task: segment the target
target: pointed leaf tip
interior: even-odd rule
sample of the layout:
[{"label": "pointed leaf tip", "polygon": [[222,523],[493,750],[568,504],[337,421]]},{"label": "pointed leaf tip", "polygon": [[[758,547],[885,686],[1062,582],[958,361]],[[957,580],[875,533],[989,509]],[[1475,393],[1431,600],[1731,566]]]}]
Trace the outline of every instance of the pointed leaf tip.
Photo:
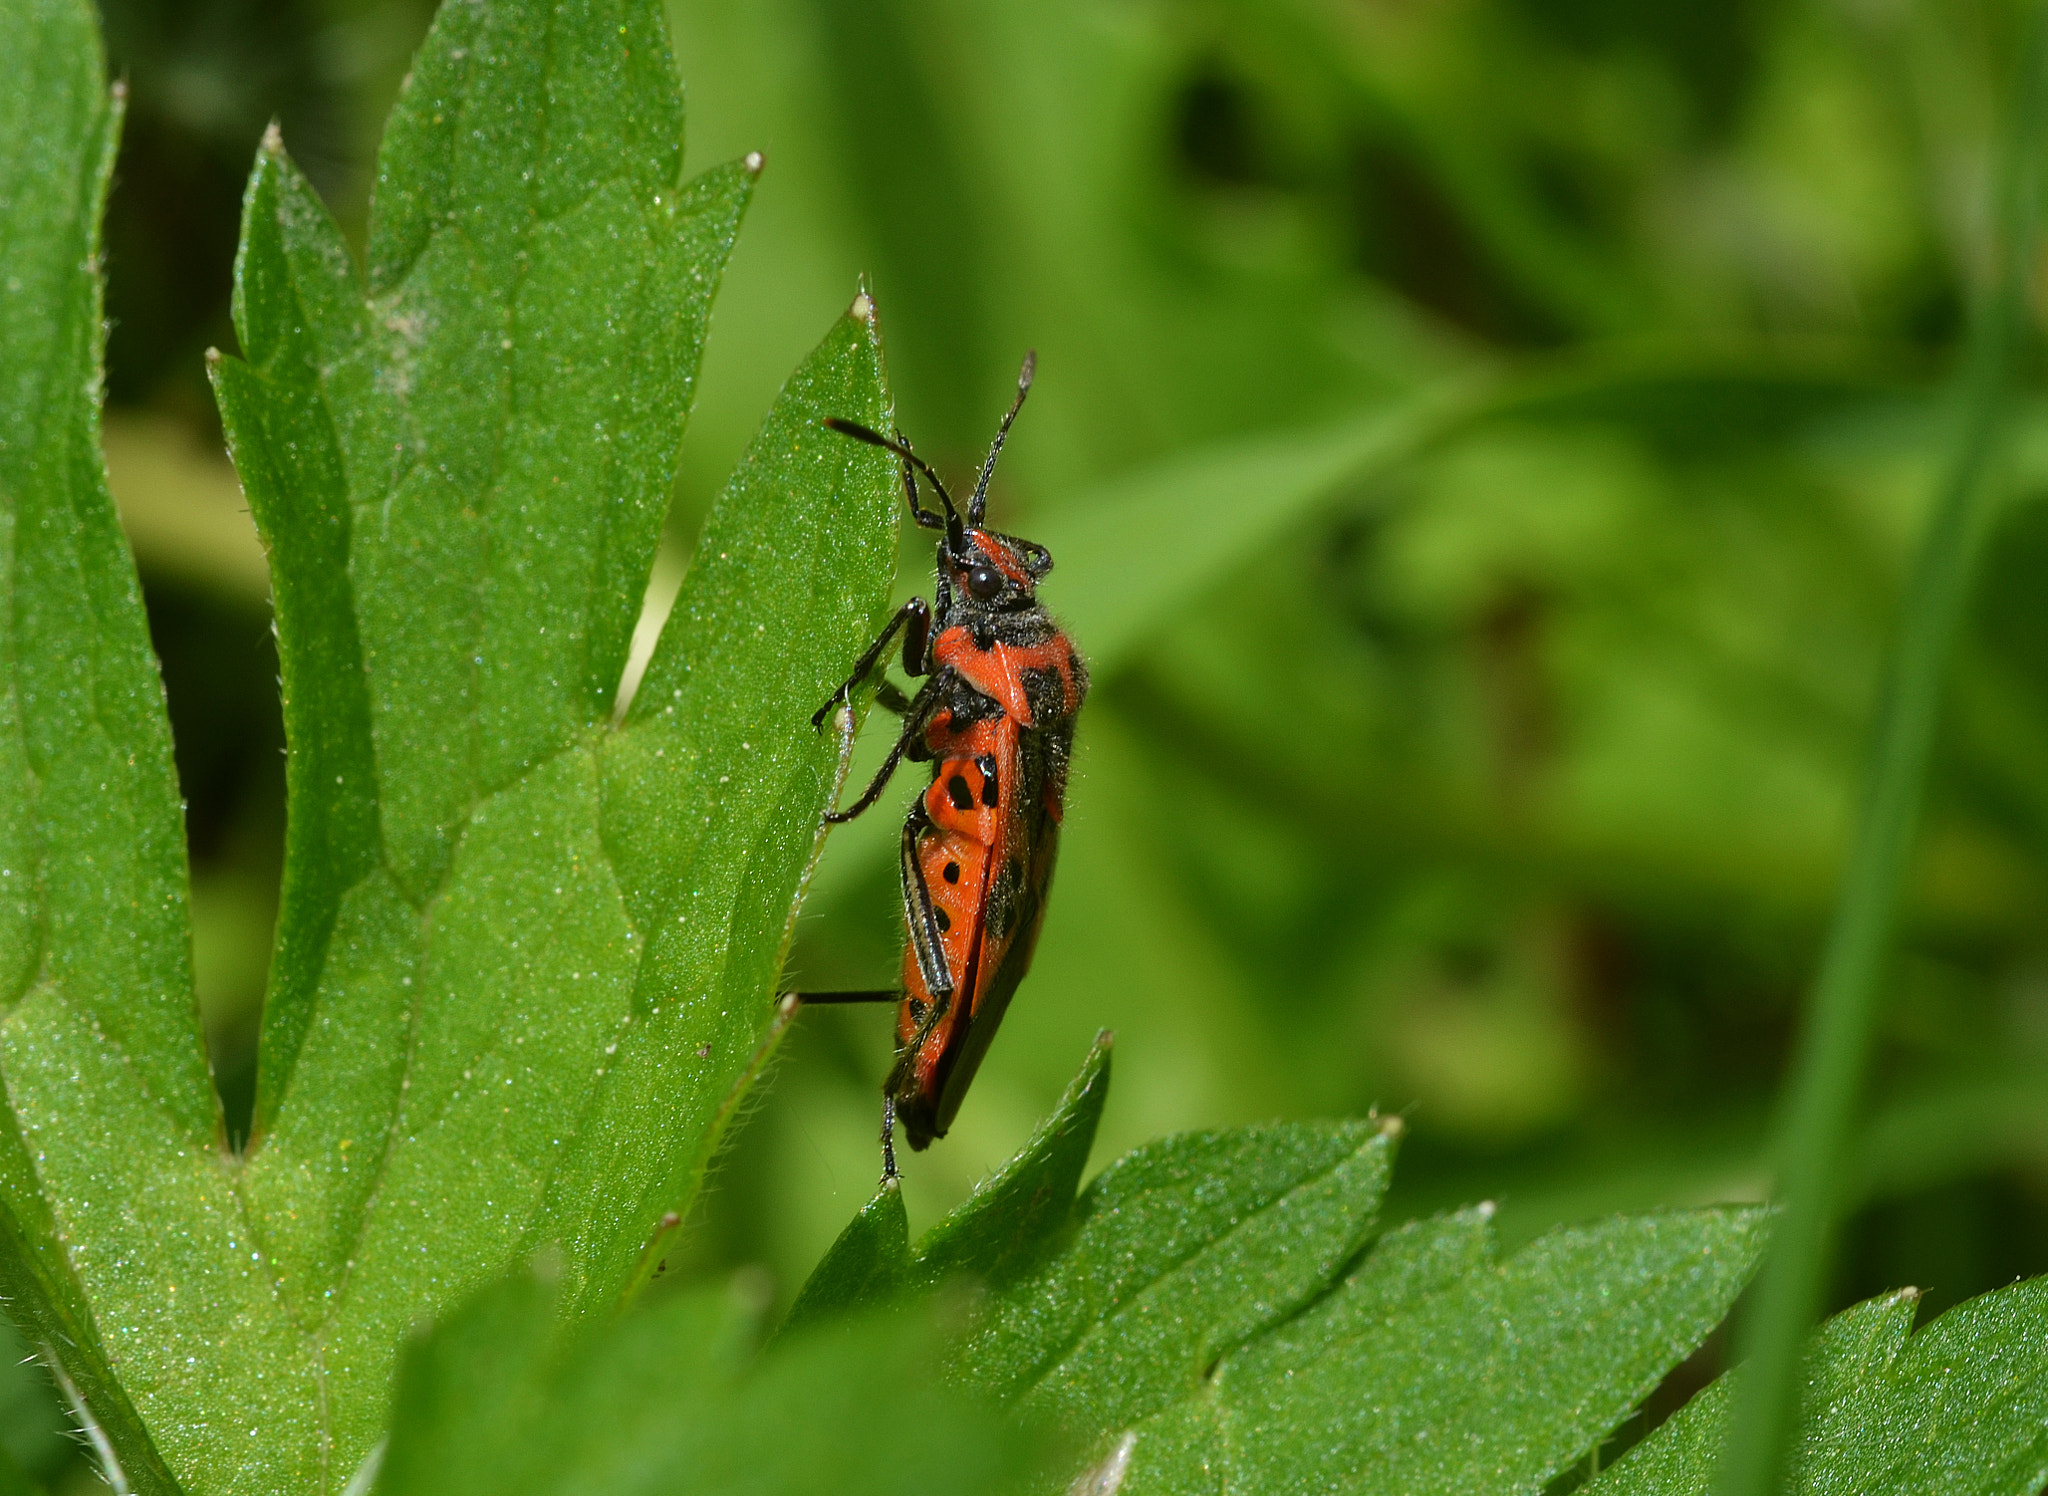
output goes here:
[{"label": "pointed leaf tip", "polygon": [[898,1177],[885,1177],[876,1193],[841,1233],[806,1281],[777,1334],[782,1335],[890,1298],[897,1290],[909,1265],[908,1226]]},{"label": "pointed leaf tip", "polygon": [[1114,1034],[1103,1029],[1052,1113],[1017,1154],[921,1240],[916,1253],[918,1280],[928,1284],[956,1274],[970,1275],[995,1288],[1016,1280],[1037,1265],[1056,1243],[1071,1214],[1107,1095]]}]

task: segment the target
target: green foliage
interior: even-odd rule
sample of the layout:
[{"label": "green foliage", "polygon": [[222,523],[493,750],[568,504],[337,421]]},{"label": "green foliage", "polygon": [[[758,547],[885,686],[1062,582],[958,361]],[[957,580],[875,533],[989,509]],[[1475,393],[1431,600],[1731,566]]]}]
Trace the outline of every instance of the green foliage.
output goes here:
[{"label": "green foliage", "polygon": [[[1490,1259],[1483,1211],[1434,1220],[1388,1237],[1333,1299],[1278,1341],[1223,1367],[1207,1439],[1193,1451],[1254,1489],[1292,1490],[1334,1469],[1365,1491],[1533,1489],[1567,1468],[1628,1414],[1718,1321],[1754,1266],[1763,1242],[1759,1212],[1729,1209],[1626,1218],[1550,1233],[1498,1264]],[[1191,1462],[1183,1455],[1161,1472],[1185,1471]]]},{"label": "green foliage", "polygon": [[1326,1285],[1361,1244],[1375,1216],[1390,1168],[1393,1133],[1370,1123],[1276,1125],[1227,1133],[1182,1135],[1142,1147],[1104,1172],[1077,1200],[1068,1227],[1072,1238],[1055,1261],[999,1294],[986,1322],[959,1353],[962,1370],[1006,1399],[1042,1406],[1076,1423],[1112,1428],[1134,1423],[1196,1389],[1204,1370],[1235,1345],[1291,1314]]},{"label": "green foliage", "polygon": [[889,1301],[904,1287],[910,1268],[908,1221],[902,1199],[900,1177],[884,1178],[876,1194],[855,1216],[806,1280],[781,1329],[787,1331],[841,1315],[864,1303]]},{"label": "green foliage", "polygon": [[92,392],[99,322],[91,243],[113,135],[88,14],[63,6],[12,6],[15,51],[37,61],[7,196],[22,293],[11,316],[9,437],[8,874],[6,1077],[13,1118],[5,1270],[45,1351],[62,1362],[134,1483],[225,1490],[336,1490],[382,1434],[402,1334],[546,1244],[560,1255],[563,1316],[607,1313],[651,1266],[777,1035],[772,984],[843,754],[806,720],[879,618],[899,504],[887,458],[822,433],[826,413],[889,424],[871,305],[863,296],[792,378],[707,524],[701,554],[623,722],[613,711],[718,280],[758,162],[680,180],[680,104],[658,13],[646,4],[451,6],[428,43],[390,130],[365,271],[271,137],[249,189],[235,310],[246,359],[215,364],[223,417],[275,574],[294,813],[254,1135],[244,1155],[228,1154],[191,999],[178,797],[133,575],[99,474]]},{"label": "green foliage", "polygon": [[2000,492],[1996,482],[2011,435],[2012,395],[2038,238],[2039,183],[2048,154],[2048,12],[2036,7],[2030,18],[2001,167],[1995,291],[1977,316],[1959,392],[1956,430],[1900,613],[1898,637],[1888,660],[1856,833],[1805,1018],[1797,1072],[1789,1085],[1780,1192],[1787,1201],[1781,1231],[1745,1331],[1752,1358],[1741,1421],[1716,1484],[1724,1496],[1772,1496],[1779,1489],[1792,1440],[1801,1342],[1820,1311],[1843,1173],[1873,1047],[1884,959],[1890,952],[1918,827],[1952,658],[1964,620],[1978,554]]},{"label": "green foliage", "polygon": [[131,562],[104,481],[98,450],[98,386],[103,333],[97,263],[99,218],[119,123],[119,101],[109,99],[90,7],[69,0],[12,0],[0,9],[0,49],[17,62],[0,116],[0,264],[6,268],[0,313],[0,817],[0,1061],[11,1105],[0,1129],[0,1285],[27,1340],[61,1364],[138,1491],[172,1488],[147,1436],[148,1390],[129,1377],[127,1362],[154,1338],[161,1297],[130,1319],[97,1298],[106,1279],[128,1276],[133,1242],[145,1237],[172,1278],[220,1241],[211,1231],[197,1241],[160,1207],[184,1203],[215,1142],[218,1116],[190,997],[182,826],[162,699]]},{"label": "green foliage", "polygon": [[1012,1159],[979,1184],[973,1195],[932,1228],[918,1243],[916,1260],[908,1276],[913,1283],[935,1284],[962,1273],[990,1286],[1006,1287],[1031,1269],[1061,1237],[1069,1221],[1108,1095],[1114,1034],[1106,1030],[1098,1034],[1089,1054],[1051,1113]]},{"label": "green foliage", "polygon": [[[1091,1131],[1107,1085],[1106,1046],[1099,1046],[1032,1143],[908,1253],[899,1192],[891,1180],[825,1258],[766,1355],[756,1359],[739,1290],[683,1292],[604,1330],[563,1334],[547,1280],[515,1279],[460,1310],[407,1354],[395,1430],[378,1491],[784,1490],[828,1478],[835,1489],[922,1489],[942,1470],[946,1490],[1051,1479],[1028,1473],[1049,1449],[1032,1430],[1059,1426],[1092,1454],[1076,1490],[1112,1492],[1530,1491],[1577,1471],[1720,1320],[1760,1259],[1767,1217],[1756,1209],[1667,1212],[1554,1232],[1509,1255],[1496,1248],[1489,1205],[1378,1229],[1375,1219],[1398,1129],[1268,1127],[1160,1142],[1114,1164],[1078,1195],[1030,1183],[1067,1177],[1062,1161]],[[2048,1385],[2048,1279],[1975,1299],[1912,1336],[1915,1293],[1892,1294],[1836,1318],[1810,1352],[1795,1490],[2033,1492],[2048,1473],[2048,1439],[2039,1432]],[[1737,1374],[1717,1382],[1585,1489],[1603,1496],[1706,1491]],[[1031,1226],[1000,1232],[1022,1197],[1039,1202]],[[938,1244],[957,1255],[948,1277],[932,1271]],[[1011,1264],[1023,1244],[1037,1261],[1020,1275]]]},{"label": "green foliage", "polygon": [[944,1363],[953,1379],[1095,1445],[1104,1487],[1132,1491],[1359,1489],[1405,1492],[1538,1488],[1600,1442],[1719,1321],[1759,1258],[1765,1218],[1755,1210],[1673,1212],[1555,1233],[1499,1261],[1486,1206],[1376,1232],[1400,1128],[1392,1124],[1279,1125],[1176,1137],[1136,1149],[1075,1194],[1072,1186],[1107,1089],[1107,1045],[1100,1042],[1058,1108],[1019,1155],[907,1252],[899,1190],[892,1180],[853,1221],[803,1288],[789,1322],[810,1326],[964,1276],[986,1292]]}]

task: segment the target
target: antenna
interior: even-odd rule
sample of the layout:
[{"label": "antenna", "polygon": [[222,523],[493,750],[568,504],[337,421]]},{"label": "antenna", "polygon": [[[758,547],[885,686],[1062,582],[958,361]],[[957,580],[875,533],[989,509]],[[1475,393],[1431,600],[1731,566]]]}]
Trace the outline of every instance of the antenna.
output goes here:
[{"label": "antenna", "polygon": [[[923,475],[937,493],[946,510],[949,547],[957,551],[964,547],[964,536],[958,533],[962,525],[961,516],[942,481],[933,469],[903,441],[883,435],[859,423],[828,415],[823,422],[832,431],[892,452]],[[922,525],[928,513],[917,505],[914,486],[910,488],[912,508]],[[930,527],[937,528],[937,516],[932,514]]]},{"label": "antenna", "polygon": [[1003,418],[981,470],[967,512],[967,523],[976,526],[981,525],[985,510],[988,487],[1007,436],[1028,394],[1035,376],[1035,349],[1026,353],[1019,374],[1015,399]]}]

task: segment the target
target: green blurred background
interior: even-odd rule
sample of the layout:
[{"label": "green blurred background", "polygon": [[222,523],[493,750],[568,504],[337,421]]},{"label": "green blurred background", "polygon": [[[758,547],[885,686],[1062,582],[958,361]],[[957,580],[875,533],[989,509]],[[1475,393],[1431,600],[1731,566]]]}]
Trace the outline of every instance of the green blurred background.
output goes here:
[{"label": "green blurred background", "polygon": [[[1408,1116],[1397,1213],[1491,1197],[1510,1241],[1586,1214],[1763,1194],[1770,1109],[1845,847],[1877,672],[1945,430],[1944,391],[1987,254],[1988,178],[2020,12],[1985,0],[1751,0],[1701,7],[1600,0],[753,0],[673,9],[694,169],[757,148],[769,163],[719,302],[656,594],[673,589],[697,522],[779,382],[868,274],[881,307],[901,425],[940,466],[963,471],[984,446],[1025,346],[1040,350],[1040,381],[997,482],[994,522],[1033,537],[1079,536],[1044,591],[1104,648],[1082,731],[1062,865],[1037,962],[951,1138],[908,1166],[914,1224],[939,1212],[1020,1142],[1104,1025],[1120,1039],[1099,1161],[1168,1129],[1382,1109]],[[431,10],[422,0],[105,0],[109,48],[133,100],[108,227],[109,468],[141,562],[190,808],[198,974],[229,1112],[246,1116],[283,833],[281,741],[264,567],[223,457],[200,355],[233,342],[227,312],[240,185],[267,119],[359,237],[378,125]],[[2048,1266],[2048,415],[2031,364],[2022,432],[1955,679],[1834,1298],[1917,1283],[1933,1309]],[[786,1294],[872,1187],[888,1021],[879,1010],[808,1013],[702,1206],[685,1271],[764,1262]],[[828,851],[792,957],[795,986],[887,985],[899,935],[882,813]],[[66,1457],[37,1414],[0,1431],[46,1474]],[[1135,493],[1169,500],[1149,528],[1089,527]],[[924,585],[923,547],[907,550],[901,590]]]}]

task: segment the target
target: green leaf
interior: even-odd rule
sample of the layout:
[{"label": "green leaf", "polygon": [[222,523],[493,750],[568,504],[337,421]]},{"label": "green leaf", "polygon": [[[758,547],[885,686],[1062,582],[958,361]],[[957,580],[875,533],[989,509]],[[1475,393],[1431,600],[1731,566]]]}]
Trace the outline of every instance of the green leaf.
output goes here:
[{"label": "green leaf", "polygon": [[27,1339],[56,1369],[100,1445],[138,1491],[175,1490],[115,1369],[151,1336],[155,1305],[135,1317],[112,1313],[88,1293],[145,1244],[169,1264],[190,1264],[198,1222],[179,1194],[211,1171],[213,1205],[226,1199],[217,1168],[218,1116],[191,995],[182,816],[160,687],[132,563],[106,489],[98,447],[102,322],[98,228],[119,129],[119,99],[109,99],[92,8],[74,0],[8,0],[0,6],[0,48],[15,82],[0,92],[0,1002],[0,1064],[11,1108],[0,1122],[0,1292]]},{"label": "green leaf", "polygon": [[[886,1189],[836,1243],[799,1300],[805,1312],[832,1312],[907,1281],[934,1281],[939,1257],[992,1283],[991,1297],[947,1362],[956,1378],[1098,1442],[1099,1461],[1075,1489],[1139,1493],[1335,1489],[1398,1492],[1539,1488],[1605,1437],[1723,1318],[1760,1256],[1767,1213],[1752,1209],[1656,1214],[1552,1233],[1502,1263],[1494,1255],[1490,1205],[1396,1228],[1358,1259],[1386,1185],[1399,1124],[1299,1124],[1172,1138],[1128,1154],[1062,1211],[1060,1184],[1078,1172],[1106,1080],[1107,1046],[1100,1043],[1060,1109],[1025,1152],[906,1259],[897,1192]],[[1004,1223],[1032,1199],[1040,1212],[1012,1231],[1054,1255],[1005,1282]],[[1052,1190],[1026,1190],[1034,1177],[1056,1182]]]},{"label": "green leaf", "polygon": [[[1490,1205],[1397,1228],[1357,1261],[1387,1183],[1399,1123],[1298,1124],[1168,1139],[1127,1155],[1066,1206],[1107,1083],[1107,1044],[1101,1040],[1057,1113],[1011,1165],[907,1255],[898,1192],[887,1187],[842,1236],[806,1285],[791,1321],[810,1320],[953,1270],[978,1274],[993,1294],[947,1362],[956,1378],[1098,1441],[1100,1461],[1075,1489],[1144,1493],[1336,1489],[1397,1492],[1539,1488],[1594,1447],[1721,1319],[1758,1261],[1767,1214],[1752,1209],[1628,1217],[1547,1236],[1501,1264],[1494,1257]],[[1042,1259],[1022,1273],[1007,1272],[1020,1248]]]},{"label": "green leaf", "polygon": [[675,1295],[618,1323],[564,1342],[551,1292],[529,1278],[495,1287],[408,1350],[401,1375],[397,1421],[376,1490],[383,1496],[575,1493],[786,1492],[1006,1491],[1043,1488],[1044,1443],[1030,1432],[937,1382],[929,1372],[940,1342],[928,1317],[892,1313],[780,1339],[762,1359],[748,1354],[752,1317],[736,1294],[715,1289]]},{"label": "green leaf", "polygon": [[914,1255],[908,1245],[906,1217],[898,1181],[889,1178],[840,1235],[807,1279],[782,1328],[782,1332],[883,1301],[905,1287],[929,1287],[957,1274],[973,1277],[986,1286],[1003,1287],[1053,1250],[1071,1211],[1107,1094],[1113,1035],[1104,1030],[1052,1114],[1012,1158],[921,1239]]},{"label": "green leaf", "polygon": [[991,1287],[1001,1288],[1030,1269],[1053,1248],[1070,1215],[1107,1096],[1114,1034],[1104,1029],[1055,1108],[1015,1156],[918,1242],[913,1278],[930,1285],[952,1275],[968,1275]]},{"label": "green leaf", "polygon": [[[1329,1294],[1292,1321],[1222,1363],[1231,1369],[1233,1387],[1285,1386],[1293,1369],[1311,1367],[1345,1337],[1375,1326],[1392,1326],[1432,1295],[1451,1288],[1465,1276],[1492,1265],[1491,1206],[1482,1206],[1396,1228],[1373,1246],[1370,1256]],[[1228,1444],[1238,1419],[1235,1405],[1216,1391],[1222,1386],[1219,1375],[1202,1394],[1173,1404],[1131,1430],[1117,1452],[1132,1492],[1216,1491],[1233,1464]],[[1304,1397],[1322,1396],[1326,1388],[1304,1387]]]},{"label": "green leaf", "polygon": [[450,5],[426,45],[387,139],[366,276],[272,135],[252,178],[235,296],[245,362],[215,361],[223,419],[274,568],[293,796],[283,910],[266,1018],[257,1130],[245,1159],[228,1157],[191,1004],[177,793],[134,580],[97,472],[88,390],[99,321],[88,251],[112,125],[70,72],[38,117],[92,125],[45,191],[54,233],[23,306],[68,308],[50,348],[19,345],[32,379],[9,435],[11,531],[34,540],[10,556],[9,750],[32,793],[6,796],[8,861],[30,855],[38,902],[14,905],[5,951],[14,1006],[0,1034],[14,1129],[0,1143],[19,1296],[57,1304],[48,1332],[136,1482],[151,1481],[153,1456],[94,1364],[95,1336],[177,1477],[207,1491],[337,1490],[381,1434],[403,1333],[549,1243],[562,1261],[561,1314],[608,1312],[647,1271],[778,1033],[773,979],[842,755],[807,719],[880,620],[899,500],[886,456],[825,434],[826,414],[888,424],[871,307],[863,296],[793,378],[720,501],[629,723],[614,723],[614,699],[656,540],[714,291],[758,162],[679,182],[680,106],[658,8],[644,0]]},{"label": "green leaf", "polygon": [[[1790,1463],[1790,1492],[1854,1491],[1863,1496],[1942,1492],[1963,1496],[2034,1496],[2048,1479],[2048,1279],[2035,1279],[1970,1300],[1911,1334],[1916,1294],[1903,1292],[1864,1302],[1826,1322],[1808,1344],[1798,1432]],[[1733,1393],[1745,1374],[1739,1370],[1705,1390],[1587,1489],[1599,1496],[1678,1496],[1709,1491],[1726,1432]]]},{"label": "green leaf", "polygon": [[1251,1348],[1219,1372],[1216,1397],[1226,1411],[1227,1462],[1234,1479],[1253,1489],[1288,1489],[1337,1478],[1358,1492],[1539,1489],[1621,1421],[1717,1325],[1754,1268],[1765,1235],[1762,1211],[1730,1209],[1633,1217],[1549,1234],[1499,1265],[1484,1263],[1394,1315],[1379,1310],[1368,1260],[1362,1289],[1342,1293],[1275,1339]]},{"label": "green leaf", "polygon": [[1138,1425],[1123,1450],[1126,1492],[1341,1490],[1398,1493],[1539,1489],[1605,1435],[1717,1324],[1754,1267],[1763,1236],[1760,1211],[1710,1211],[1627,1218],[1547,1236],[1500,1264],[1493,1257],[1489,1206],[1405,1226],[1381,1239],[1339,1287],[1287,1324],[1224,1358],[1197,1395]]},{"label": "green leaf", "polygon": [[905,1280],[910,1264],[907,1218],[898,1177],[885,1178],[875,1196],[856,1214],[806,1279],[778,1334],[840,1317],[860,1307],[882,1303],[893,1297]]},{"label": "green leaf", "polygon": [[1388,1181],[1398,1124],[1348,1123],[1278,1125],[1174,1137],[1136,1149],[1097,1177],[1074,1204],[1071,1239],[1055,1259],[995,1296],[984,1319],[955,1358],[960,1374],[996,1395],[1088,1431],[1123,1428],[1196,1391],[1217,1357],[1291,1315],[1330,1283],[1365,1239]]}]

